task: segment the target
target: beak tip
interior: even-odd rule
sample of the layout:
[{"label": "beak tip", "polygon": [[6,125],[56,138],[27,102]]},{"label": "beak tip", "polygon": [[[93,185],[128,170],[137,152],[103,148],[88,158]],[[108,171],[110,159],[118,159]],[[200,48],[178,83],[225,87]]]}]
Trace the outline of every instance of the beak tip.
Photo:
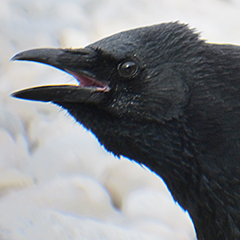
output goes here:
[{"label": "beak tip", "polygon": [[11,61],[19,60],[19,58],[18,54],[14,55],[10,60]]},{"label": "beak tip", "polygon": [[19,90],[18,92],[14,92],[9,95],[12,97],[17,98],[21,98],[20,94],[19,96]]},{"label": "beak tip", "polygon": [[21,52],[19,53],[18,53],[11,58],[10,60],[12,61],[21,60],[25,60],[24,55],[23,53],[25,52]]}]

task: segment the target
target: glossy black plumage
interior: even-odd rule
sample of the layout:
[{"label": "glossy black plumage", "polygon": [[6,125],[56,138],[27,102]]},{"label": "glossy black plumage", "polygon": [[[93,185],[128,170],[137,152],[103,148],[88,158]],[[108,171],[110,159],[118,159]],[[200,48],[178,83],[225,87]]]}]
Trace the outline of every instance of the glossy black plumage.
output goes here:
[{"label": "glossy black plumage", "polygon": [[106,149],[117,155],[123,155],[147,166],[163,178],[176,201],[188,211],[194,223],[198,240],[227,240],[240,239],[240,46],[210,44],[200,40],[198,35],[186,25],[177,23],[166,23],[148,27],[131,30],[114,35],[92,44],[83,49],[40,49],[25,51],[15,56],[13,60],[25,60],[41,62],[54,66],[71,74],[80,82],[80,86],[50,86],[25,90],[12,94],[16,97],[41,101],[51,101],[64,108],[79,122],[93,132]]}]

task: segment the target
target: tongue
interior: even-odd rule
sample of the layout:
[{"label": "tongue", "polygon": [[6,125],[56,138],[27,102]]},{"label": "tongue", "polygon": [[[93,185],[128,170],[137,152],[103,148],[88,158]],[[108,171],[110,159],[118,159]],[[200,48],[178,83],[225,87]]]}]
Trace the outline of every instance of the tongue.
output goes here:
[{"label": "tongue", "polygon": [[106,85],[105,85],[98,81],[92,78],[76,73],[70,71],[66,71],[70,74],[75,77],[80,84],[81,87],[93,87],[106,88]]}]

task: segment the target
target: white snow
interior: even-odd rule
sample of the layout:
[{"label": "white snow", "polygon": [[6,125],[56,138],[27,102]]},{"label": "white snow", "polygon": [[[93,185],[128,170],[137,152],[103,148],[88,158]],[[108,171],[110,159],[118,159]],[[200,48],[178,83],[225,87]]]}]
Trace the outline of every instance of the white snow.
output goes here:
[{"label": "white snow", "polygon": [[24,62],[9,62],[14,54],[27,49],[39,47],[82,47],[103,37],[123,30],[162,22],[179,20],[202,32],[202,37],[210,42],[240,43],[240,2],[236,0],[125,0],[118,1],[108,0],[1,0],[0,5],[0,239],[13,240],[70,240],[114,240],[171,240],[195,240],[195,233],[189,216],[173,200],[165,185],[160,178],[145,168],[124,158],[119,159],[108,153],[101,147],[95,137],[72,119],[66,112],[50,104],[37,103],[14,99],[9,96],[11,92],[36,85],[55,83],[67,83],[75,81],[72,77],[58,70],[39,64]]}]

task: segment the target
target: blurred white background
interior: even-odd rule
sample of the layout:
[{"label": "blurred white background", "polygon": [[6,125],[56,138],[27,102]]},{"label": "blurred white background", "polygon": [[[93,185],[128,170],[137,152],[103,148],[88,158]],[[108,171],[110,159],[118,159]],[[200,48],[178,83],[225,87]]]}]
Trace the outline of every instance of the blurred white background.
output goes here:
[{"label": "blurred white background", "polygon": [[32,86],[56,83],[67,83],[76,81],[70,76],[50,67],[28,62],[10,62],[11,57],[20,51],[40,47],[81,47],[107,36],[123,30],[164,22],[178,20],[201,32],[202,38],[212,42],[240,44],[240,1],[235,0],[79,0],[0,0],[0,7],[0,239],[15,240],[54,240],[80,239],[101,240],[158,240],[187,240],[196,239],[190,218],[172,199],[161,179],[146,169],[124,158],[119,159],[106,152],[99,144],[93,135],[84,129],[62,110],[53,105],[19,100],[9,97],[11,92]]}]

